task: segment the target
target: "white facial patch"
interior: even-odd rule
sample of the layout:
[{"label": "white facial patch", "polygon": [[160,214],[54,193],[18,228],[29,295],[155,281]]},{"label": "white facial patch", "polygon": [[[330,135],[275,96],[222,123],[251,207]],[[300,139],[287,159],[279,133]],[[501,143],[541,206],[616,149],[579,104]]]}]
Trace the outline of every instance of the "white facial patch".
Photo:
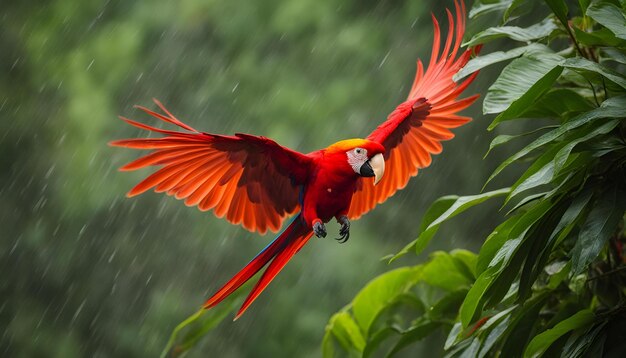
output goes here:
[{"label": "white facial patch", "polygon": [[360,174],[360,169],[363,164],[368,160],[367,154],[367,150],[362,148],[356,148],[346,152],[349,165],[352,167],[355,173]]}]

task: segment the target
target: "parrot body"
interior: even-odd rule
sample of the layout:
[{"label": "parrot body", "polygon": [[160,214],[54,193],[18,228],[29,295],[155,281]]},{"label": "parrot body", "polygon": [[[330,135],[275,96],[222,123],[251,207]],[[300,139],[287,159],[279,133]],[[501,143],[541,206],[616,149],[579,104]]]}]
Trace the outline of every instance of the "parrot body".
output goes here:
[{"label": "parrot body", "polygon": [[[318,151],[309,155],[313,162],[312,169],[304,186],[303,205],[303,218],[308,225],[313,226],[317,219],[324,224],[334,217],[338,219],[348,214],[350,203],[358,181],[361,176],[360,170],[361,165],[365,164],[369,158],[384,153],[384,147],[378,143],[360,139],[351,139],[336,143],[323,150]],[[362,163],[357,163],[358,169],[353,168],[347,159],[347,153],[355,150],[363,151],[364,155]]]},{"label": "parrot body", "polygon": [[387,119],[366,138],[344,140],[308,154],[303,154],[280,145],[268,138],[240,133],[230,136],[200,132],[177,119],[159,102],[154,100],[163,113],[158,113],[143,107],[138,107],[150,115],[185,130],[176,131],[157,128],[122,117],[129,124],[148,131],[159,133],[164,137],[116,140],[111,145],[152,151],[148,154],[124,166],[120,170],[133,170],[149,166],[162,167],[135,186],[127,195],[134,196],[151,189],[185,200],[187,206],[197,206],[201,211],[212,210],[217,217],[224,217],[233,224],[240,224],[248,230],[257,232],[278,231],[287,217],[294,216],[289,225],[263,250],[211,297],[205,303],[204,308],[213,307],[231,294],[263,268],[267,268],[244,302],[235,319],[243,313],[287,263],[313,236],[325,237],[327,233],[324,224],[335,218],[341,225],[339,242],[344,242],[349,239],[350,221],[358,218],[405,186],[410,178],[431,162],[431,155],[441,152],[441,142],[454,136],[450,130],[471,120],[455,114],[475,101],[476,95],[463,99],[456,99],[475,77],[477,72],[460,84],[451,79],[469,60],[473,49],[467,50],[457,57],[465,26],[465,9],[463,3],[456,2],[456,31],[453,16],[448,10],[449,32],[440,55],[440,26],[434,17],[434,42],[430,62],[425,73],[422,63],[418,59],[416,76],[406,101],[397,106]]}]

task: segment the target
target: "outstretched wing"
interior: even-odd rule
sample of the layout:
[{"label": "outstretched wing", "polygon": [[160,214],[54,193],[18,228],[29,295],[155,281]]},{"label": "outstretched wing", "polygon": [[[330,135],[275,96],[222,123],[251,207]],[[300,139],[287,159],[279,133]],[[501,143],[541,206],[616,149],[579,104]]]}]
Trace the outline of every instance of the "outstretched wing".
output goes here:
[{"label": "outstretched wing", "polygon": [[417,175],[419,168],[427,167],[431,162],[431,155],[440,153],[442,149],[441,141],[448,140],[454,136],[450,130],[470,121],[470,118],[457,115],[456,113],[472,104],[479,96],[475,95],[464,99],[456,99],[473,80],[477,72],[461,83],[455,83],[452,78],[469,60],[474,49],[468,49],[457,58],[457,52],[460,47],[465,28],[465,8],[462,2],[455,1],[456,13],[456,32],[452,13],[448,12],[449,29],[443,52],[440,57],[440,30],[438,22],[433,15],[434,29],[434,40],[430,62],[425,73],[421,61],[417,61],[417,73],[407,100],[399,105],[378,128],[369,135],[368,139],[382,143],[386,150],[385,157],[386,172],[381,181],[374,187],[372,178],[361,178],[354,194],[348,216],[352,219],[356,219],[393,195],[396,191],[405,187],[411,177]]},{"label": "outstretched wing", "polygon": [[159,138],[144,138],[119,140],[109,143],[114,146],[152,150],[148,154],[122,167],[122,171],[134,170],[149,166],[162,167],[131,189],[126,196],[132,197],[153,188],[157,192],[163,192],[178,199],[184,199],[187,206],[197,206],[201,211],[212,210],[217,217],[224,217],[233,224],[242,224],[247,230],[265,233],[268,229],[275,232],[279,230],[284,219],[299,209],[300,186],[306,181],[311,161],[309,157],[281,146],[268,138],[243,134],[228,136],[202,133],[181,122],[165,109],[161,103],[154,100],[165,114],[157,113],[143,107],[138,107],[148,114],[186,130],[182,132],[160,129],[121,117],[126,122],[136,127],[165,135]]}]

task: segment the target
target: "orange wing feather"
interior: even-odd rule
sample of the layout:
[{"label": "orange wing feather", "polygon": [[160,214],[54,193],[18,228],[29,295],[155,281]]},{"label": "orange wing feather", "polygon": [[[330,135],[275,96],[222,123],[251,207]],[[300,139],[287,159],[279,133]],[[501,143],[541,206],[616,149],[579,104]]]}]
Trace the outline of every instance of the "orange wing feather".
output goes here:
[{"label": "orange wing feather", "polygon": [[439,55],[441,38],[439,24],[433,15],[434,31],[434,42],[430,62],[425,73],[421,60],[417,61],[417,72],[407,100],[398,106],[378,128],[369,135],[368,139],[382,143],[386,150],[385,157],[386,171],[381,181],[374,187],[372,178],[361,178],[354,194],[348,216],[352,219],[358,218],[406,186],[410,178],[418,174],[418,169],[429,166],[431,162],[431,155],[440,153],[442,149],[441,141],[448,140],[455,136],[450,130],[469,122],[470,118],[457,115],[456,113],[472,104],[478,98],[478,94],[461,100],[457,98],[475,78],[476,72],[459,85],[451,79],[469,60],[472,53],[479,49],[469,49],[456,58],[457,52],[460,47],[465,28],[465,8],[462,2],[455,1],[456,13],[456,32],[452,13],[448,11],[449,30],[442,54]]},{"label": "orange wing feather", "polygon": [[111,145],[130,148],[151,150],[151,152],[121,167],[122,171],[135,170],[149,166],[162,166],[157,171],[147,177],[128,192],[127,196],[131,197],[152,189],[184,200],[187,206],[197,206],[201,211],[213,210],[216,216],[225,218],[233,224],[242,224],[248,231],[257,231],[262,234],[269,230],[277,232],[286,218],[300,209],[299,199],[300,187],[308,176],[309,157],[281,146],[268,138],[242,134],[227,136],[203,133],[181,122],[165,109],[161,103],[154,100],[165,114],[158,113],[143,107],[138,107],[143,111],[166,122],[174,124],[188,132],[166,130],[150,126],[122,117],[124,121],[136,127],[166,135],[160,138],[143,138],[112,141]]}]

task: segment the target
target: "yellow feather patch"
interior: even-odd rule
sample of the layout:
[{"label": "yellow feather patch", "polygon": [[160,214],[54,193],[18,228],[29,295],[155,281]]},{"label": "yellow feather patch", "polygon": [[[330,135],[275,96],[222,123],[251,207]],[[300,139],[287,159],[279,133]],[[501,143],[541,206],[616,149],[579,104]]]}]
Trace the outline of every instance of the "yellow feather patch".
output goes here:
[{"label": "yellow feather patch", "polygon": [[326,152],[343,152],[359,147],[365,147],[371,141],[364,139],[360,139],[357,138],[353,139],[349,139],[340,141],[333,144],[326,148]]}]

